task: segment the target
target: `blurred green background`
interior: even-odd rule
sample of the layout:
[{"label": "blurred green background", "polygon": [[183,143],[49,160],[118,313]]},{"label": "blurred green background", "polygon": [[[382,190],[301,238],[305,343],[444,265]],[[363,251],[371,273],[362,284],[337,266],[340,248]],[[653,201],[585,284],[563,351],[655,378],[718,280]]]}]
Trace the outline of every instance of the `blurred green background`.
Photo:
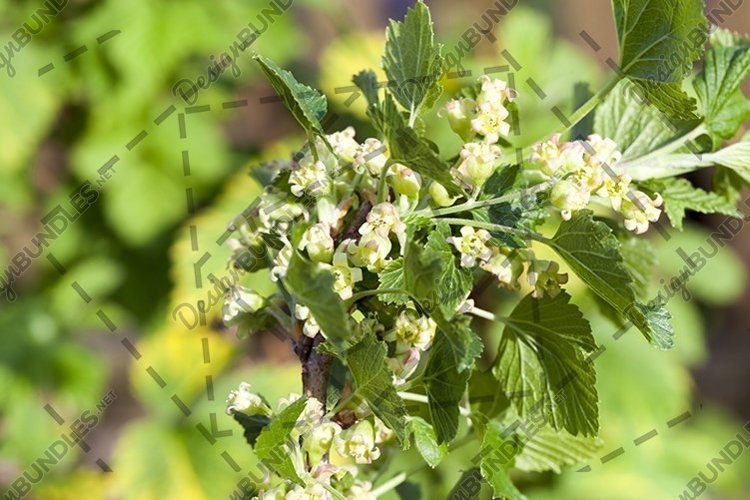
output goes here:
[{"label": "blurred green background", "polygon": [[[299,132],[249,58],[255,50],[292,69],[299,80],[323,89],[337,118],[334,129],[363,122],[363,99],[347,102],[351,74],[364,68],[378,68],[387,17],[401,18],[410,1],[294,0],[272,23],[222,76],[188,103],[173,91],[176,81],[197,79],[237,41],[237,33],[275,7],[267,0],[100,0],[71,0],[11,59],[15,75],[0,67],[0,260],[5,273],[13,257],[43,229],[42,218],[59,203],[65,206],[83,181],[96,181],[98,169],[115,154],[120,158],[93,205],[43,252],[14,283],[17,299],[0,301],[0,487],[5,492],[87,410],[98,416],[85,438],[89,451],[73,445],[28,493],[28,498],[204,499],[229,497],[256,463],[232,419],[223,413],[226,393],[244,379],[271,401],[300,388],[299,370],[289,346],[270,334],[242,340],[221,325],[216,280],[226,276],[227,248],[220,243],[228,224],[260,194],[261,161],[287,157],[301,143]],[[518,476],[519,485],[533,498],[674,498],[750,418],[750,334],[746,269],[750,256],[750,233],[743,232],[688,284],[692,300],[675,297],[669,303],[677,331],[677,347],[669,353],[657,352],[631,332],[615,343],[610,336],[618,328],[578,289],[599,341],[609,348],[597,361],[604,454],[621,446],[626,453],[611,462],[591,461],[591,471]],[[520,94],[520,143],[534,141],[556,126],[552,105],[571,111],[574,83],[584,80],[596,89],[605,79],[605,58],[617,55],[609,2],[521,0],[481,42],[462,65],[476,76],[486,68],[507,64],[505,49],[523,66],[513,75]],[[675,248],[695,249],[722,220],[703,216],[666,242],[657,233],[650,238],[658,256],[658,271],[648,278],[654,291],[683,267]],[[441,41],[452,51],[466,29],[496,2],[429,0]],[[423,498],[443,498],[470,463],[471,450],[455,452],[438,469],[413,476]],[[711,498],[750,498],[750,454],[745,454],[711,485]],[[13,33],[42,6],[42,2],[0,0],[0,57],[6,53]],[[437,114],[426,125],[447,151],[459,146]],[[723,26],[750,32],[750,4],[727,18]],[[271,287],[265,274],[245,275],[243,283],[262,291]],[[389,462],[391,470],[401,470],[417,458],[412,452]],[[577,34],[584,29],[603,47],[594,53]],[[532,77],[548,94],[543,103],[524,82]],[[636,448],[632,440],[655,427],[659,436]],[[689,409],[693,417],[671,428],[666,422]],[[500,330],[484,330],[491,354]],[[448,80],[446,96],[471,79]],[[200,299],[208,305],[205,322],[195,315]],[[98,412],[97,405],[109,391],[115,398]],[[508,307],[514,298],[502,297],[493,306]],[[126,146],[143,130],[148,134],[136,145]],[[154,120],[174,105],[174,112],[157,124]],[[88,49],[76,57],[67,56],[83,45]],[[38,75],[51,62],[55,69]]]}]

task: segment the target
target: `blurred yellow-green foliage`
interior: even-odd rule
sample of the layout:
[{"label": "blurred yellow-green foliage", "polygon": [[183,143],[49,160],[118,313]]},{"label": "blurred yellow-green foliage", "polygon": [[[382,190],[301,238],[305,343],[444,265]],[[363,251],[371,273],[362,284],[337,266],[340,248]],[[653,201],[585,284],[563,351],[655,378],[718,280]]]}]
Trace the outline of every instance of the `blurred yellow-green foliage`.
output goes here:
[{"label": "blurred yellow-green foliage", "polygon": [[[299,370],[287,345],[272,336],[240,340],[220,325],[215,279],[227,276],[228,249],[220,242],[228,223],[251,203],[261,190],[261,161],[288,157],[300,143],[299,133],[278,102],[263,104],[272,93],[248,58],[256,50],[291,68],[300,79],[323,89],[342,126],[363,120],[363,99],[347,104],[348,94],[335,91],[349,85],[352,73],[379,65],[385,19],[402,15],[406,3],[296,0],[238,60],[239,78],[228,71],[209,88],[200,91],[195,106],[210,105],[210,111],[196,112],[171,91],[177,80],[205,75],[210,58],[228,50],[243,26],[255,21],[269,1],[129,0],[70,0],[64,9],[14,57],[15,77],[0,73],[0,262],[6,270],[11,258],[41,230],[40,219],[85,181],[98,178],[97,169],[115,153],[121,158],[95,204],[50,245],[16,283],[17,300],[0,304],[0,490],[9,487],[86,410],[92,411],[109,390],[117,396],[86,437],[91,451],[73,447],[30,492],[31,498],[226,499],[257,463],[233,422],[223,411],[226,393],[244,379],[270,401],[300,389]],[[723,408],[696,392],[692,369],[708,360],[705,324],[716,325],[715,314],[740,299],[746,280],[742,263],[728,247],[689,283],[692,301],[676,297],[668,305],[676,321],[678,347],[669,353],[655,351],[633,333],[614,343],[610,335],[619,327],[600,312],[593,298],[581,298],[599,341],[609,348],[597,361],[604,454],[622,446],[626,453],[609,463],[591,462],[591,472],[565,471],[561,476],[531,475],[516,478],[532,498],[673,498],[743,425],[737,408]],[[463,62],[475,74],[501,63],[501,50],[508,49],[523,66],[514,76],[520,88],[521,143],[528,144],[555,127],[552,105],[571,111],[574,84],[583,81],[597,89],[605,71],[583,48],[554,34],[550,4],[522,1],[496,30],[497,42],[481,41],[477,55]],[[696,222],[668,242],[652,237],[659,259],[659,273],[649,278],[654,291],[682,268],[674,249],[695,247],[706,238],[706,228]],[[458,450],[437,468],[413,476],[424,498],[445,498],[476,450]],[[747,498],[750,461],[745,454],[710,487],[718,498]],[[40,6],[39,2],[0,0],[0,40],[5,41]],[[468,1],[460,20],[452,19],[449,29],[437,29],[448,46],[487,6]],[[450,157],[460,146],[436,112],[426,124]],[[405,470],[416,456],[412,452],[388,460],[390,471]],[[271,287],[266,274],[243,276],[244,283],[262,291]],[[549,95],[544,104],[521,83],[532,77]],[[197,426],[210,427],[234,433],[209,442]],[[488,308],[510,307],[513,297],[489,294]],[[689,409],[694,415],[689,422],[670,429],[666,421]],[[660,436],[637,448],[632,440],[655,427]],[[149,134],[132,152],[125,146],[143,129]],[[498,344],[499,330],[488,328],[483,332],[490,346]],[[430,2],[439,21],[441,9],[456,9],[450,2]],[[172,104],[177,110],[160,125],[153,120]],[[50,404],[67,422],[60,426],[43,407]],[[63,57],[84,44],[89,50],[67,63]],[[207,303],[205,323],[196,319],[199,300]],[[447,95],[467,80],[446,80]],[[117,326],[113,333],[103,324],[100,310]],[[115,30],[120,33],[101,45],[96,38]],[[62,275],[46,256],[50,254],[66,268]],[[39,77],[38,70],[50,62],[55,69]],[[187,416],[174,401],[175,396],[190,409]],[[74,283],[86,291],[88,302],[73,288]],[[103,472],[97,460],[101,458],[112,472]],[[229,102],[247,102],[237,108],[222,105]],[[237,461],[238,473],[225,458]]]}]

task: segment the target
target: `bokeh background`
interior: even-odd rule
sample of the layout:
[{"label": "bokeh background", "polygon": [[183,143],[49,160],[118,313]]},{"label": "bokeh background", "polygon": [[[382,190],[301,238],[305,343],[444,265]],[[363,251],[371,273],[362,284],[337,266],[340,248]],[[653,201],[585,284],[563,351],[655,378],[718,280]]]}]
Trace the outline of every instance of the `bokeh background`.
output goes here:
[{"label": "bokeh background", "polygon": [[[378,66],[388,17],[402,18],[409,0],[287,0],[288,7],[221,77],[189,104],[172,90],[177,81],[200,77],[236,40],[237,33],[269,8],[270,0],[60,0],[66,6],[12,58],[13,78],[0,68],[0,259],[4,273],[13,257],[43,229],[41,219],[58,204],[67,204],[82,182],[98,179],[97,169],[115,154],[120,158],[93,205],[46,248],[14,283],[17,299],[0,301],[0,493],[8,489],[87,410],[99,416],[81,446],[70,446],[26,496],[43,499],[187,499],[228,498],[256,463],[232,419],[223,413],[225,394],[244,379],[271,401],[300,388],[298,365],[288,345],[270,334],[241,339],[221,325],[221,278],[227,276],[228,249],[220,243],[230,222],[261,192],[262,161],[286,157],[301,144],[301,134],[249,57],[255,50],[292,69],[297,78],[326,92],[337,129],[355,123],[365,135],[362,99],[347,102],[351,74]],[[593,459],[590,471],[516,476],[519,485],[533,498],[675,498],[750,418],[750,290],[746,287],[750,248],[750,231],[744,229],[689,284],[690,300],[677,296],[669,302],[677,333],[677,348],[658,353],[632,331],[614,343],[615,325],[584,296],[580,301],[607,353],[597,360],[603,454],[622,446],[625,453],[606,463]],[[554,104],[571,111],[574,85],[582,80],[596,89],[606,78],[605,58],[617,56],[610,2],[585,0],[508,2],[513,8],[462,63],[477,76],[485,68],[506,64],[504,49],[522,65],[514,76],[521,98],[521,142],[535,141],[557,125],[549,109]],[[674,250],[696,248],[723,219],[694,216],[682,234],[671,230],[669,242],[656,233],[649,237],[658,255],[658,272],[648,277],[654,290],[684,267]],[[497,2],[431,0],[439,39],[452,51],[466,30]],[[414,475],[411,488],[399,490],[403,498],[444,498],[468,464],[472,449],[454,453],[438,469]],[[750,452],[746,452],[712,484],[706,498],[750,498]],[[43,4],[37,0],[0,0],[0,57],[12,35]],[[722,21],[723,27],[750,32],[750,3],[729,2],[740,7]],[[436,114],[427,125],[447,150],[456,143]],[[270,288],[266,274],[244,275],[242,283],[262,291]],[[416,454],[387,459],[392,470],[401,470],[416,460]],[[490,360],[500,332],[489,328],[482,332],[490,346],[485,359]],[[548,96],[543,103],[524,82],[531,76]],[[632,440],[655,427],[659,436],[638,447]],[[578,34],[585,29],[602,48],[595,53]],[[508,307],[513,297],[497,297],[485,307]],[[446,81],[446,96],[471,79]],[[671,427],[666,422],[688,411],[691,418]],[[126,145],[143,129],[149,134],[130,149]],[[208,306],[204,319],[195,315],[200,300]],[[83,45],[87,50],[66,62],[66,56]],[[174,105],[174,112],[157,124],[154,120]],[[691,179],[710,187],[708,175]],[[96,407],[108,393],[111,403]],[[54,69],[38,75],[51,62]]]}]

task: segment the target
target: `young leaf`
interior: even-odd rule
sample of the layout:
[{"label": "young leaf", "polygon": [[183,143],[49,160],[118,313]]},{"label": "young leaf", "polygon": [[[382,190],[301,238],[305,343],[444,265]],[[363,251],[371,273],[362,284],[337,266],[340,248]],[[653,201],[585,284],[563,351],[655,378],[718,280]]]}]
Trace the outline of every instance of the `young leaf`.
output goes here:
[{"label": "young leaf", "polygon": [[473,285],[473,274],[467,269],[457,266],[456,259],[446,239],[450,234],[449,227],[442,222],[428,237],[427,242],[424,248],[414,245],[408,245],[404,261],[404,280],[406,289],[419,299],[420,305],[429,310],[432,318],[449,343],[458,371],[462,372],[472,367],[475,359],[481,354],[483,345],[470,326],[470,321],[466,319],[452,320],[458,308],[468,295]]},{"label": "young leaf", "polygon": [[713,213],[719,213],[732,216],[740,216],[734,204],[717,194],[694,187],[686,178],[666,178],[649,182],[646,186],[651,190],[660,194],[664,200],[664,210],[675,228],[682,230],[686,209],[706,214]]},{"label": "young leaf", "polygon": [[555,430],[547,426],[534,430],[531,438],[526,439],[526,434],[517,433],[518,437],[524,440],[523,448],[515,458],[515,467],[528,472],[537,472],[552,471],[560,475],[563,467],[570,467],[590,460],[602,446],[602,441],[596,437],[574,436],[563,430]]},{"label": "young leaf", "polygon": [[431,468],[435,468],[446,455],[449,452],[446,443],[438,444],[435,432],[431,425],[423,419],[419,417],[410,417],[408,424],[408,432],[413,435],[416,448]]},{"label": "young leaf", "polygon": [[641,86],[650,101],[661,111],[669,115],[684,118],[693,118],[694,102],[680,89],[680,83],[691,71],[693,63],[701,57],[703,36],[707,31],[707,22],[703,12],[703,2],[699,0],[613,0],[620,52],[620,65],[622,73]]},{"label": "young leaf", "polygon": [[606,224],[594,220],[590,211],[586,210],[579,212],[569,220],[562,223],[553,238],[544,241],[560,255],[577,275],[600,297],[632,322],[652,344],[661,349],[672,348],[674,333],[669,322],[669,314],[662,305],[656,305],[653,310],[637,301],[632,286],[632,279],[624,266],[617,239]]},{"label": "young leaf", "polygon": [[[402,163],[418,173],[425,179],[433,180],[444,186],[451,196],[458,196],[463,194],[462,190],[458,187],[450,173],[448,165],[441,161],[437,154],[432,150],[427,142],[418,136],[415,130],[405,125],[401,117],[387,121],[386,135],[392,161]],[[392,102],[389,95],[385,100],[386,110],[390,108],[387,103]],[[386,117],[394,114],[386,112]]]},{"label": "young leaf", "polygon": [[465,317],[448,321],[439,310],[434,310],[430,312],[432,317],[437,324],[439,330],[444,333],[447,341],[450,345],[450,349],[453,355],[456,366],[459,372],[472,369],[476,360],[482,353],[484,346],[480,338],[471,327],[471,320]]},{"label": "young leaf", "polygon": [[422,261],[426,263],[435,260],[439,262],[439,267],[441,271],[437,280],[432,283],[436,305],[441,309],[446,319],[450,320],[455,314],[460,305],[464,302],[473,286],[473,275],[471,270],[457,265],[457,259],[454,255],[451,245],[447,242],[447,238],[451,236],[450,227],[445,223],[438,223],[435,230],[429,234],[422,256]]},{"label": "young leaf", "polygon": [[287,273],[283,281],[301,304],[308,307],[322,330],[333,344],[339,348],[343,348],[344,343],[350,336],[350,327],[346,310],[340,297],[333,289],[334,278],[331,272],[325,269],[319,264],[311,262],[300,256],[298,252],[294,251],[288,267]]},{"label": "young leaf", "polygon": [[521,417],[526,418],[538,412],[556,429],[564,428],[573,434],[595,435],[598,430],[597,394],[595,384],[596,377],[593,365],[586,358],[586,354],[592,352],[596,346],[588,323],[583,317],[577,306],[569,303],[570,298],[564,291],[554,298],[535,299],[530,294],[520,301],[509,317],[504,319],[505,326],[495,362],[493,372],[508,394],[512,394],[511,401]]},{"label": "young leaf", "polygon": [[704,68],[693,83],[709,134],[713,139],[715,147],[720,145],[722,140],[731,138],[750,116],[750,102],[744,96],[740,88],[750,72],[750,40],[733,36],[724,30],[719,30],[723,32],[712,35],[712,44],[705,57]]},{"label": "young leaf", "polygon": [[252,57],[259,63],[264,73],[282,101],[302,127],[309,132],[319,134],[324,134],[320,122],[327,110],[327,102],[325,97],[316,90],[298,82],[290,72],[279,67],[269,59],[257,54]]},{"label": "young leaf", "polygon": [[502,425],[496,421],[492,421],[488,425],[483,438],[481,450],[481,461],[480,468],[482,476],[488,481],[494,492],[493,496],[513,500],[520,500],[525,498],[518,490],[512,482],[509,475],[508,470],[513,467],[514,459],[520,447],[513,439],[507,439],[504,435]]},{"label": "young leaf", "polygon": [[423,382],[428,399],[429,412],[436,434],[439,443],[449,442],[454,439],[458,429],[459,409],[459,404],[466,390],[468,380],[471,373],[469,370],[459,371],[449,341],[441,330],[436,336],[430,351],[430,357],[423,378]]},{"label": "young leaf", "polygon": [[633,87],[634,83],[627,81],[619,83],[610,93],[605,100],[596,110],[594,122],[594,132],[611,139],[616,143],[623,156],[623,161],[631,160],[645,155],[671,142],[676,138],[684,135],[697,126],[697,121],[683,121],[668,117],[651,105],[641,99]]},{"label": "young leaf", "polygon": [[373,335],[366,335],[363,339],[348,350],[346,354],[346,363],[353,376],[356,387],[356,393],[366,401],[372,410],[389,428],[393,430],[400,442],[404,441],[406,437],[405,428],[406,423],[405,419],[406,411],[403,401],[399,396],[393,384],[391,371],[389,370],[385,360],[387,350],[385,344],[381,342]]},{"label": "young leaf", "polygon": [[389,82],[388,88],[395,98],[409,113],[413,120],[422,108],[430,108],[443,90],[439,80],[441,75],[442,61],[440,54],[441,46],[434,41],[433,28],[429,10],[423,2],[419,0],[414,7],[408,10],[403,22],[391,21],[386,32],[386,44],[383,59],[383,67]]},{"label": "young leaf", "polygon": [[299,477],[289,449],[290,445],[297,446],[290,441],[290,433],[295,428],[298,419],[306,404],[306,398],[302,397],[274,417],[269,425],[262,430],[257,439],[255,447],[255,452],[258,458],[269,468],[285,479],[297,482],[301,482]]},{"label": "young leaf", "polygon": [[[380,288],[386,288],[397,289],[404,288],[404,260],[402,256],[389,262],[378,276]],[[409,301],[409,297],[405,294],[388,293],[379,295],[379,300],[386,304],[394,304],[401,305],[405,304]]]}]

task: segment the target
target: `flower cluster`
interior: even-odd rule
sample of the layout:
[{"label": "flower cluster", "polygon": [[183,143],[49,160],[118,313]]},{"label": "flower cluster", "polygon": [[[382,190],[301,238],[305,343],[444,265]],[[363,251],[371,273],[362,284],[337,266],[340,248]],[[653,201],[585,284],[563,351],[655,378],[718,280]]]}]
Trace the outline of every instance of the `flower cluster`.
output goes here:
[{"label": "flower cluster", "polygon": [[[299,352],[333,338],[347,349],[364,340],[380,342],[394,388],[400,392],[418,384],[439,330],[447,320],[469,323],[471,314],[494,319],[492,313],[476,308],[471,295],[474,280],[489,276],[501,287],[520,289],[538,299],[558,296],[569,278],[556,261],[538,259],[524,236],[538,227],[551,210],[521,228],[499,223],[490,210],[518,192],[518,183],[506,189],[510,194],[491,193],[499,183],[490,180],[510,174],[542,185],[553,208],[567,221],[597,198],[607,199],[612,209],[623,215],[625,228],[642,234],[660,216],[661,197],[653,198],[635,189],[629,175],[613,173],[622,156],[613,141],[593,134],[585,141],[562,142],[559,134],[533,146],[527,169],[512,168],[502,153],[511,127],[508,120],[515,93],[504,81],[482,76],[473,91],[446,104],[447,121],[464,142],[442,174],[437,176],[418,159],[393,158],[387,144],[374,136],[358,141],[353,127],[325,136],[312,136],[305,149],[286,164],[281,164],[257,202],[229,226],[234,234],[227,242],[232,252],[230,264],[252,272],[267,267],[280,292],[266,298],[240,284],[227,291],[223,317],[227,324],[267,326],[269,322],[289,332]],[[342,409],[340,400],[332,410],[316,399],[309,397],[286,446],[304,486],[286,481],[264,487],[261,498],[284,499],[332,499],[332,490],[354,499],[373,499],[370,483],[363,478],[362,468],[381,457],[380,444],[392,438],[393,431],[375,416],[368,402],[359,401]],[[297,273],[288,271],[292,262],[317,276],[323,271],[332,290],[321,290],[321,296],[340,301],[348,316],[339,322],[352,335],[342,340],[339,332],[321,330],[332,323],[320,316],[336,309],[317,309],[309,297],[294,297],[295,287],[289,285]],[[438,259],[456,288],[448,306],[438,302],[429,304],[409,288],[409,266],[421,266],[420,255],[423,251]],[[276,412],[245,383],[229,395],[227,412],[273,418],[300,397],[293,395],[279,402]],[[444,276],[433,272],[436,289]],[[263,313],[268,313],[257,321],[242,321]],[[442,323],[432,308],[441,308]],[[424,395],[411,394],[418,402]]]},{"label": "flower cluster", "polygon": [[[290,435],[293,439],[285,445],[299,476],[305,480],[305,486],[285,482],[264,488],[259,497],[263,499],[308,499],[312,498],[333,499],[329,490],[333,488],[351,498],[362,500],[373,500],[374,496],[370,495],[371,485],[368,481],[358,479],[358,464],[369,464],[381,457],[378,445],[391,439],[393,433],[382,425],[380,420],[363,410],[360,421],[345,429],[326,414],[322,403],[311,396],[305,400],[305,404]],[[279,401],[275,413],[260,395],[251,392],[251,385],[243,381],[237,390],[231,391],[227,399],[227,414],[241,413],[247,416],[261,416],[274,418],[301,398],[300,394],[291,394]],[[315,464],[311,471],[304,470],[304,463]]]},{"label": "flower cluster", "polygon": [[[483,75],[480,79],[480,89],[475,99],[465,97],[449,101],[446,105],[447,116],[452,129],[466,142],[460,153],[461,162],[457,170],[458,176],[471,187],[480,189],[498,167],[502,150],[495,144],[510,133],[510,125],[506,120],[510,114],[506,105],[515,98],[515,92],[507,86],[506,82]],[[442,207],[451,204],[446,197],[448,193],[440,193],[437,186],[433,195]]]},{"label": "flower cluster", "polygon": [[642,192],[631,188],[632,179],[626,174],[616,174],[614,168],[621,158],[621,154],[612,140],[595,134],[588,137],[586,141],[560,142],[560,135],[556,134],[547,141],[534,145],[529,160],[551,181],[550,203],[560,211],[562,217],[566,220],[570,219],[573,213],[588,206],[593,196],[608,199],[613,209],[623,215],[625,228],[638,234],[646,232],[650,222],[655,222],[660,218],[662,200],[658,193],[654,199]]}]

